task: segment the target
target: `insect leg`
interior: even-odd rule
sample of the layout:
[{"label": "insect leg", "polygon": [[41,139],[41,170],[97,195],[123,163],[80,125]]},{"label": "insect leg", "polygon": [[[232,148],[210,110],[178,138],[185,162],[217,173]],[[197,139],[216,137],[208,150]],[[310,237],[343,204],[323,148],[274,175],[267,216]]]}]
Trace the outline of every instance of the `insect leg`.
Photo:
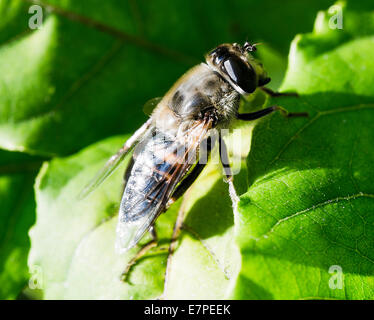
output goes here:
[{"label": "insect leg", "polygon": [[255,120],[263,117],[271,113],[276,111],[280,111],[283,116],[288,118],[291,117],[307,117],[309,116],[307,112],[295,113],[291,113],[282,107],[278,106],[270,106],[270,107],[251,113],[238,114],[236,119],[247,121]]},{"label": "insect leg", "polygon": [[[179,185],[174,192],[167,205],[167,207],[169,206],[185,193],[185,192],[192,184],[204,168],[206,164],[200,160],[203,159],[208,159],[212,148],[212,138],[208,137],[205,141],[206,141],[206,149],[200,151],[201,155],[204,151],[206,157],[202,158],[200,155],[199,161],[192,170],[187,176]],[[164,289],[163,293],[161,297],[163,298],[167,292],[169,275],[172,256],[176,248],[177,243],[182,227],[184,219],[184,201],[180,207],[176,221],[173,230],[172,236],[168,250],[169,254],[168,254],[166,270],[165,272]],[[204,146],[204,142],[200,145]]]},{"label": "insect leg", "polygon": [[298,96],[298,94],[294,92],[284,93],[276,92],[272,90],[269,88],[264,87],[260,87],[260,89],[270,96],[273,97],[290,96]]},{"label": "insect leg", "polygon": [[230,197],[232,201],[233,209],[236,210],[236,207],[239,200],[239,198],[237,195],[234,184],[233,183],[233,177],[229,161],[229,159],[226,145],[220,133],[219,136],[219,146],[220,158],[224,171],[226,177],[226,181],[229,185],[229,191]]},{"label": "insect leg", "polygon": [[[165,211],[184,194],[197,178],[200,174],[206,165],[206,163],[201,163],[201,161],[199,161],[193,168],[189,174],[182,181],[177,187],[173,193],[166,206]],[[203,159],[207,160],[211,151],[212,146],[211,143],[211,139],[209,136],[206,140],[206,150],[202,151],[206,152],[205,156]],[[200,159],[202,159],[203,158],[201,156]]]},{"label": "insect leg", "polygon": [[195,166],[185,179],[182,180],[182,181],[175,190],[168,202],[165,208],[165,211],[184,194],[193,183],[204,168],[206,164],[201,164],[199,163],[195,165]]},{"label": "insect leg", "polygon": [[149,230],[150,233],[152,237],[152,240],[147,243],[142,247],[140,249],[136,254],[128,263],[125,270],[124,271],[121,276],[122,281],[126,282],[131,272],[132,267],[153,248],[157,246],[158,242],[158,238],[157,235],[156,230],[153,225]]}]

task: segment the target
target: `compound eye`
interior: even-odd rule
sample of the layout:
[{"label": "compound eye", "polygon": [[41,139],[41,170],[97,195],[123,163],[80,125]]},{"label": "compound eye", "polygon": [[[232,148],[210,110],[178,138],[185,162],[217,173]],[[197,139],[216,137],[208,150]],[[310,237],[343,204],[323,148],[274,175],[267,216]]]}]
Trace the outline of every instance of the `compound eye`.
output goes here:
[{"label": "compound eye", "polygon": [[244,92],[249,93],[254,92],[257,86],[256,74],[255,74],[254,70],[249,67],[239,58],[235,56],[232,56],[225,60],[223,64],[224,70],[230,78],[234,84],[241,88]]},{"label": "compound eye", "polygon": [[215,65],[219,65],[220,64],[222,60],[226,59],[229,55],[229,50],[225,47],[222,46],[215,49],[209,54],[212,56],[214,56],[214,63]]}]

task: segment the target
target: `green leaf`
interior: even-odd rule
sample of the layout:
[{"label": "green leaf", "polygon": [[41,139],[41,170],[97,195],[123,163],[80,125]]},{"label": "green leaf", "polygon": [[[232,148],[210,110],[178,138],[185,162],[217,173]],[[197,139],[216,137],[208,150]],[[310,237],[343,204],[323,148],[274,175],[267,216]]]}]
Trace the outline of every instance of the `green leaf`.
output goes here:
[{"label": "green leaf", "polygon": [[[0,0],[0,21],[0,148],[44,155],[65,155],[76,151],[100,139],[116,134],[131,133],[146,119],[141,106],[152,97],[163,95],[177,78],[192,65],[202,61],[204,53],[222,42],[242,42],[248,37],[268,42],[268,46],[274,42],[274,48],[264,49],[264,61],[274,67],[270,73],[275,79],[274,88],[281,82],[285,69],[285,49],[292,36],[310,25],[314,10],[331,1],[321,0],[308,4],[311,10],[300,10],[297,14],[299,24],[283,28],[274,28],[259,12],[265,12],[269,20],[279,23],[280,18],[294,14],[294,7],[299,10],[293,1],[286,1],[281,11],[266,11],[272,1],[240,1],[228,10],[227,1],[172,1],[161,0],[146,2],[105,0],[60,1],[54,0],[38,1]],[[42,29],[32,30],[27,26],[31,15],[27,10],[33,3],[41,4],[43,11]],[[252,18],[248,20],[248,14],[253,11]],[[304,5],[308,1],[298,1]]]},{"label": "green leaf", "polygon": [[[291,46],[287,76],[281,89],[285,91],[296,91],[301,95],[296,98],[282,98],[272,99],[267,103],[281,105],[291,111],[309,111],[310,119],[286,119],[276,113],[256,125],[253,135],[251,150],[247,160],[249,188],[241,198],[235,221],[237,241],[240,248],[242,268],[230,295],[236,299],[302,299],[323,298],[372,299],[374,295],[374,248],[372,240],[374,236],[374,191],[372,181],[374,173],[374,129],[374,63],[372,57],[374,45],[374,16],[372,3],[368,1],[359,4],[371,10],[365,11],[354,5],[344,5],[344,29],[329,29],[329,21],[333,13],[319,12],[313,33],[297,36]],[[342,269],[342,288],[334,288],[340,276],[334,268]]]},{"label": "green leaf", "polygon": [[0,228],[0,299],[13,299],[17,297],[25,285],[29,276],[27,265],[27,257],[30,246],[30,242],[28,236],[28,230],[34,222],[35,216],[35,207],[34,194],[32,188],[36,173],[41,164],[40,160],[20,154],[7,152],[0,150],[0,201],[1,205],[0,214],[1,223]]}]

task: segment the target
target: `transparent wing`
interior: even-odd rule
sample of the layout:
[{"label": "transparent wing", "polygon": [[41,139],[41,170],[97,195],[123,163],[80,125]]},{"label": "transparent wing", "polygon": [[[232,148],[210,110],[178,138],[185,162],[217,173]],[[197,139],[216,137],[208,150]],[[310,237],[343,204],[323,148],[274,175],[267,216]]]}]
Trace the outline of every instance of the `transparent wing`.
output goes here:
[{"label": "transparent wing", "polygon": [[128,153],[129,153],[139,140],[147,131],[151,125],[151,119],[150,119],[141,127],[130,137],[119,151],[109,159],[105,165],[96,175],[82,190],[78,195],[78,199],[81,200],[88,196],[90,194],[111,175],[118,167]]},{"label": "transparent wing", "polygon": [[105,165],[87,185],[83,188],[78,197],[79,200],[83,199],[93,192],[96,188],[108,178],[118,167],[127,154],[130,150],[126,150],[122,147],[118,152],[109,159]]},{"label": "transparent wing", "polygon": [[160,202],[149,211],[148,209],[148,213],[135,221],[125,222],[119,220],[117,226],[116,233],[117,231],[117,236],[116,240],[115,247],[116,252],[120,254],[125,252],[134,247],[141,239],[153,223],[159,214],[162,210]]},{"label": "transparent wing", "polygon": [[[167,151],[164,155],[164,161],[157,165],[155,165],[147,179],[142,178],[148,169],[142,165],[141,153],[139,153],[133,168],[134,173],[128,182],[123,195],[121,203],[117,228],[117,233],[116,250],[120,253],[124,252],[136,245],[154,222],[159,215],[165,209],[166,205],[177,185],[182,179],[193,164],[189,159],[196,151],[202,140],[211,126],[210,121],[201,121],[186,134],[189,141],[183,145],[176,141],[169,145]],[[139,170],[139,177],[136,176],[137,167]],[[145,153],[143,157],[148,157]],[[136,184],[140,183],[140,187]]]}]

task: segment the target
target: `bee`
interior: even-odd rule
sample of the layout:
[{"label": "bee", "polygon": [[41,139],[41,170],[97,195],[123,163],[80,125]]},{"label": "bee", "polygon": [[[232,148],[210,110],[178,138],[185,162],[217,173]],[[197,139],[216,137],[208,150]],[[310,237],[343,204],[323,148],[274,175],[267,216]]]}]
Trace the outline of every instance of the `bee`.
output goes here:
[{"label": "bee", "polygon": [[199,161],[202,154],[209,155],[214,145],[210,136],[213,129],[218,129],[218,140],[220,156],[227,182],[231,185],[229,190],[233,190],[233,179],[228,159],[227,148],[219,132],[220,128],[229,128],[234,119],[249,121],[260,118],[278,110],[287,116],[305,116],[305,114],[292,114],[278,106],[272,106],[253,113],[238,114],[240,96],[252,94],[258,87],[271,95],[281,95],[263,87],[271,81],[261,64],[251,55],[257,48],[246,41],[243,45],[226,43],[218,46],[204,57],[206,61],[192,68],[180,78],[156,105],[148,121],[140,127],[115,155],[111,157],[105,166],[83,191],[83,196],[88,195],[111,174],[130,151],[135,148],[125,174],[125,185],[119,210],[116,247],[119,252],[124,252],[135,246],[148,230],[155,237],[153,226],[158,217],[189,188],[202,171],[206,163]]}]

